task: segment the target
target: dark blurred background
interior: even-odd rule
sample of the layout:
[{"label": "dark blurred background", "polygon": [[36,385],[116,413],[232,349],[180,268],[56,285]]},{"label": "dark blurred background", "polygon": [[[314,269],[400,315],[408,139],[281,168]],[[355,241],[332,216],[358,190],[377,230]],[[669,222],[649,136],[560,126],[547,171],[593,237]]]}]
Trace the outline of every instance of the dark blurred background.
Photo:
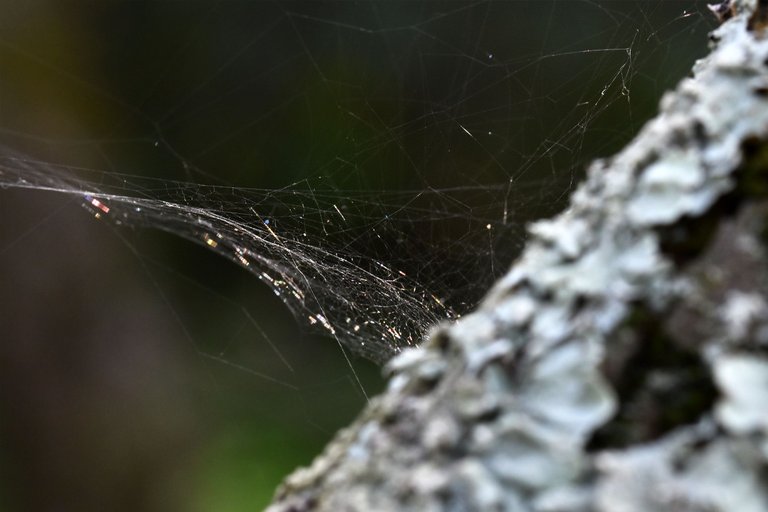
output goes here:
[{"label": "dark blurred background", "polygon": [[[703,1],[294,2],[32,1],[1,0],[0,7],[0,146],[38,160],[82,168],[83,179],[105,181],[116,172],[155,178],[268,189],[321,183],[343,199],[346,191],[460,189],[455,201],[501,209],[497,195],[478,195],[475,189],[502,190],[513,209],[507,240],[492,253],[499,274],[514,258],[525,223],[560,210],[589,160],[616,152],[652,114],[663,91],[685,76],[696,58],[706,54],[706,34],[714,25]],[[263,508],[281,478],[298,465],[308,464],[339,427],[348,423],[383,385],[377,366],[355,357],[350,368],[334,340],[311,334],[254,276],[202,248],[161,232],[124,230],[97,220],[82,208],[82,199],[50,192],[0,189],[0,510],[178,510],[232,512]],[[429,275],[450,275],[450,269],[429,269]]]}]

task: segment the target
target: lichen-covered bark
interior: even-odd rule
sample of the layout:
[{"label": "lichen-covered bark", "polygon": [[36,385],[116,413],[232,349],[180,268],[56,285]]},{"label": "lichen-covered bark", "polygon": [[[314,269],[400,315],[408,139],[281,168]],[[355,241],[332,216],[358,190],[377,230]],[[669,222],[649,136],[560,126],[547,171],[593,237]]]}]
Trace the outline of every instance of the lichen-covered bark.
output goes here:
[{"label": "lichen-covered bark", "polygon": [[619,155],[593,164],[566,211],[553,220],[534,224],[527,249],[475,313],[436,331],[423,347],[406,351],[388,364],[389,386],[348,429],[342,430],[312,465],[287,477],[269,511],[471,510],[644,512],[649,511],[768,511],[768,281],[766,257],[768,158],[762,141],[768,139],[768,7],[760,0],[723,2],[718,12],[726,22],[712,34],[713,52],[695,65],[693,76],[663,97],[659,113]]}]

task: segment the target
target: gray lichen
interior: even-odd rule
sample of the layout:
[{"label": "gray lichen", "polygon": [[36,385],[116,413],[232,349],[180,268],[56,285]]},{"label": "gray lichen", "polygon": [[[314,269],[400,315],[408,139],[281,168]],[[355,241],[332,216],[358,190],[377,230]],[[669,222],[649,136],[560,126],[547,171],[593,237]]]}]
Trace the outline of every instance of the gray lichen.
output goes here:
[{"label": "gray lichen", "polygon": [[[659,116],[647,124],[629,146],[613,158],[593,164],[566,211],[557,218],[532,225],[529,245],[508,274],[498,282],[479,309],[455,324],[438,329],[423,347],[407,350],[389,363],[390,384],[353,425],[341,432],[312,465],[287,477],[270,511],[331,510],[489,510],[531,512],[761,511],[768,510],[768,359],[763,354],[768,333],[766,258],[758,238],[762,225],[744,221],[724,230],[728,220],[711,223],[708,218],[748,212],[752,206],[723,207],[738,191],[746,141],[768,140],[768,43],[758,22],[767,7],[754,1],[728,2],[730,18],[712,36],[717,42],[710,55],[696,64],[693,75],[662,99]],[[674,392],[683,373],[700,370],[673,367],[678,361],[697,361],[720,396],[714,408],[698,410],[635,430],[612,424],[618,421],[650,421],[665,409],[653,393]],[[713,241],[696,247],[683,264],[670,249],[703,229]],[[748,275],[727,269],[734,257],[762,271]],[[637,381],[618,382],[633,363]],[[647,432],[639,444],[621,432]],[[642,329],[632,319],[651,317]],[[714,403],[714,397],[704,397],[703,404]]]}]

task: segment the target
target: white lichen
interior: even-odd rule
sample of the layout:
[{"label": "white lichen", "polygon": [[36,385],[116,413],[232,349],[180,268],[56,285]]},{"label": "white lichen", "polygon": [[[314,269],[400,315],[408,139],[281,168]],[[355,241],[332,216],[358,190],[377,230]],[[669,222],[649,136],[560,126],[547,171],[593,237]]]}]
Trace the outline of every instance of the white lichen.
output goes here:
[{"label": "white lichen", "polygon": [[768,304],[763,296],[757,293],[747,293],[736,290],[729,292],[721,311],[722,319],[726,327],[728,338],[732,340],[739,340],[744,339],[747,335],[754,322],[766,317],[766,313],[768,310]]},{"label": "white lichen", "polygon": [[768,435],[768,360],[749,355],[726,355],[718,358],[714,363],[714,372],[716,381],[724,396],[718,405],[716,412],[718,421],[726,428],[736,434],[759,433],[764,436]]}]

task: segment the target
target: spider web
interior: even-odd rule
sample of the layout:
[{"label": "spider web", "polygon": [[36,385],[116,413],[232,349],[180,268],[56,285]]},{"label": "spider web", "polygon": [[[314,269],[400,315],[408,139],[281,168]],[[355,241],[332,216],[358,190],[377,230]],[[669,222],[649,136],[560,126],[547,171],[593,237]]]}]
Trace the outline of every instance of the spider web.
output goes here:
[{"label": "spider web", "polygon": [[[160,454],[203,416],[237,416],[235,428],[223,419],[203,447],[225,439],[239,461],[244,452],[261,464],[243,480],[248,492],[246,511],[267,501],[284,473],[317,452],[330,435],[360,409],[367,391],[382,386],[378,369],[353,354],[381,364],[397,352],[421,342],[435,323],[452,321],[472,310],[525,244],[525,224],[561,211],[589,161],[619,150],[654,111],[663,91],[678,81],[705,50],[706,32],[714,26],[704,2],[657,0],[626,1],[320,2],[86,2],[0,0],[0,189],[0,234],[0,321],[6,341],[0,351],[0,406],[19,427],[19,447],[33,431],[30,453],[46,445],[36,464],[47,469],[76,434],[60,442],[59,425],[88,433],[87,446],[103,447],[96,457],[65,452],[67,476],[79,465],[104,471],[82,491],[69,479],[64,496],[88,497],[102,489],[121,489],[136,482],[122,473],[111,483],[102,452],[159,485],[177,477],[163,471],[173,454],[133,467],[144,445]],[[158,425],[176,424],[169,438],[151,428],[137,431],[148,441],[124,447],[110,435],[102,446],[92,418],[116,418],[116,431],[149,415],[145,410],[160,410]],[[228,510],[231,479],[226,469],[226,491],[214,496],[210,510]],[[197,392],[206,397],[205,413],[189,413],[184,398]],[[296,326],[319,332],[324,339],[300,339]],[[293,445],[310,438],[317,441],[297,456]],[[8,459],[24,469],[29,454]],[[189,352],[192,370],[177,367]],[[97,405],[83,406],[93,388]],[[206,508],[197,492],[191,494],[196,507]],[[75,310],[85,302],[105,305]]]},{"label": "spider web", "polygon": [[[301,323],[318,328],[353,352],[380,364],[405,347],[417,345],[435,323],[454,320],[472,309],[524,244],[524,224],[562,208],[586,161],[620,146],[649,113],[644,99],[676,78],[657,78],[676,63],[658,59],[680,36],[708,28],[696,6],[680,2],[467,2],[377,4],[305,3],[195,5],[183,14],[174,4],[159,4],[139,15],[128,3],[94,7],[93,23],[129,15],[137,18],[114,26],[116,33],[97,32],[105,40],[82,42],[92,59],[104,61],[102,76],[83,76],[73,69],[73,55],[46,55],[8,26],[2,45],[7,59],[29,62],[62,80],[65,95],[73,92],[105,113],[77,127],[46,128],[7,107],[9,103],[29,104],[19,90],[6,91],[0,183],[7,187],[54,191],[76,196],[93,215],[118,227],[158,229],[188,239],[234,261],[271,289]],[[160,26],[175,28],[175,38],[148,37]],[[84,117],[71,106],[58,107],[62,116]],[[532,19],[543,20],[533,31],[528,28]],[[131,44],[115,43],[130,35]]]}]

